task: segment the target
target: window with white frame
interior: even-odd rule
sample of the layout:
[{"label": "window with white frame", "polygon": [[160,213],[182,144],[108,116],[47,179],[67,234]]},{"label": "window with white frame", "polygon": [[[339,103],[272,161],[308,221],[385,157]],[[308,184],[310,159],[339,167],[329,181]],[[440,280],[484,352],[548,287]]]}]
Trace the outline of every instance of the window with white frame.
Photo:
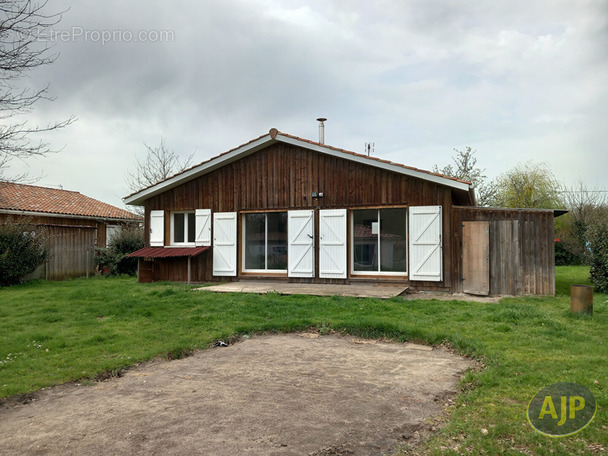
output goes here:
[{"label": "window with white frame", "polygon": [[407,226],[406,222],[407,208],[389,208],[385,209],[371,209],[353,210],[351,214],[352,274],[372,274],[401,275],[407,273],[407,239],[406,234]]},{"label": "window with white frame", "polygon": [[109,247],[110,244],[121,232],[122,227],[119,225],[106,225],[106,247]]},{"label": "window with white frame", "polygon": [[195,212],[173,212],[171,216],[171,245],[195,245],[196,230]]},{"label": "window with white frame", "polygon": [[287,212],[269,212],[267,213],[247,213],[243,215],[243,270],[250,272],[287,272]]}]

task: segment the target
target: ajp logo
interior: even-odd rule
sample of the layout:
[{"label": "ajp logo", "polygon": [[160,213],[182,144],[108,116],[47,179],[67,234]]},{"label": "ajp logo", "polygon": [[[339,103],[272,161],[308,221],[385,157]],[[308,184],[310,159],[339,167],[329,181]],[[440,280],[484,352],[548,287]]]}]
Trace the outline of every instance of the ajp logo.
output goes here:
[{"label": "ajp logo", "polygon": [[584,386],[574,383],[563,382],[554,384],[543,389],[533,397],[528,406],[527,413],[528,422],[534,429],[542,434],[553,437],[563,437],[577,433],[589,425],[595,416],[597,405],[593,394]]}]

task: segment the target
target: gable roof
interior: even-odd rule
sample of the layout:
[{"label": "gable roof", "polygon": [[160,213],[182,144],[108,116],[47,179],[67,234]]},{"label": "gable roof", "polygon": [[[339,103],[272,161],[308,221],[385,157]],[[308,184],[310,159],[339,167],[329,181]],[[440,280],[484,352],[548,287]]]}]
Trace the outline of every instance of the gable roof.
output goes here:
[{"label": "gable roof", "polygon": [[429,181],[468,193],[472,188],[469,182],[424,170],[334,147],[284,133],[272,128],[268,133],[192,167],[150,186],[146,187],[123,198],[126,204],[135,205],[141,205],[147,199],[192,179],[196,178],[278,142],[294,145],[328,155],[348,160]]},{"label": "gable roof", "polygon": [[121,220],[140,221],[142,217],[125,210],[83,195],[78,192],[52,188],[6,182],[0,182],[0,213],[25,213],[29,215],[39,215],[62,216],[91,218],[107,220]]}]

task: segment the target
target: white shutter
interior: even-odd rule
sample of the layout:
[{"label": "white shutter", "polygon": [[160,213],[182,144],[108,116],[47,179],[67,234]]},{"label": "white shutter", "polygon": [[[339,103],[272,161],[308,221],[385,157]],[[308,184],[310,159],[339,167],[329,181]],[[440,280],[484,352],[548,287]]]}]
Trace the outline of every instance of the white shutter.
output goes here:
[{"label": "white shutter", "polygon": [[314,210],[296,210],[294,211],[288,211],[288,277],[314,277]]},{"label": "white shutter", "polygon": [[196,233],[195,244],[197,246],[211,246],[211,209],[196,209],[195,214],[195,229]]},{"label": "white shutter", "polygon": [[336,210],[319,210],[319,278],[347,278],[347,224],[346,209],[338,209]]},{"label": "white shutter", "polygon": [[409,208],[409,234],[410,268],[409,279],[420,281],[441,281],[443,269],[442,266],[442,206],[413,206]]},{"label": "white shutter", "polygon": [[164,246],[164,210],[151,210],[150,213],[150,246]]},{"label": "white shutter", "polygon": [[213,218],[213,230],[214,234],[213,253],[213,276],[236,276],[237,266],[237,246],[236,242],[237,236],[237,216],[236,212],[228,212],[226,213],[214,213]]}]

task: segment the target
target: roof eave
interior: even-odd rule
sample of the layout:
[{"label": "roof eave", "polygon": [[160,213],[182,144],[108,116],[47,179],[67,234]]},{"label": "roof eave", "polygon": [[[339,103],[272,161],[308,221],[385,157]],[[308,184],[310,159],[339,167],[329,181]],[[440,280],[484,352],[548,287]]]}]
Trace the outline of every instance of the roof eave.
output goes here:
[{"label": "roof eave", "polygon": [[193,179],[205,174],[257,151],[276,141],[269,133],[253,141],[233,150],[204,162],[197,166],[176,175],[155,185],[123,198],[124,204],[140,206],[148,199],[158,194],[171,189],[179,185],[185,181]]},{"label": "roof eave", "polygon": [[367,157],[353,154],[346,154],[323,145],[319,144],[305,142],[304,144],[298,139],[284,135],[279,132],[277,136],[277,140],[290,144],[311,149],[317,152],[349,160],[366,165],[371,166],[433,182],[442,185],[468,192],[470,191],[471,185],[467,183],[420,171],[401,166],[390,162],[374,160]]},{"label": "roof eave", "polygon": [[371,159],[361,155],[346,153],[324,145],[306,141],[271,130],[270,133],[244,145],[209,160],[201,164],[147,188],[123,198],[124,204],[140,206],[144,204],[147,199],[178,186],[184,182],[198,177],[255,152],[269,145],[278,141],[344,159],[432,182],[441,185],[462,191],[469,192],[473,186],[467,183],[409,168],[385,161]]},{"label": "roof eave", "polygon": [[32,216],[40,216],[57,218],[82,219],[109,222],[143,222],[143,217],[135,215],[131,218],[101,216],[89,215],[67,214],[52,212],[37,211],[14,209],[0,208],[0,213],[9,215]]}]

